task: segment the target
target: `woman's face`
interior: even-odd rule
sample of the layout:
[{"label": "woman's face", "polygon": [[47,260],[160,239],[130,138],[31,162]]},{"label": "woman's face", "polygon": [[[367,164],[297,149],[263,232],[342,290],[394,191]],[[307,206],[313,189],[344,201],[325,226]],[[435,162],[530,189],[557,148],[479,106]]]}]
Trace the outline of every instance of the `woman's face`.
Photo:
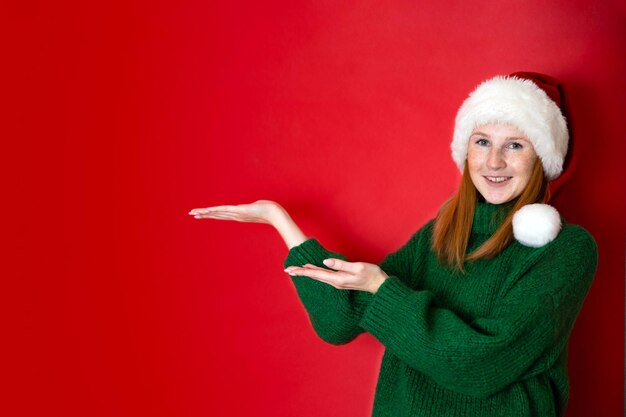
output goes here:
[{"label": "woman's face", "polygon": [[469,139],[467,161],[470,176],[474,185],[487,202],[494,204],[500,204],[508,202],[519,196],[528,184],[537,155],[529,139],[515,127],[503,124],[486,124],[475,129]]}]

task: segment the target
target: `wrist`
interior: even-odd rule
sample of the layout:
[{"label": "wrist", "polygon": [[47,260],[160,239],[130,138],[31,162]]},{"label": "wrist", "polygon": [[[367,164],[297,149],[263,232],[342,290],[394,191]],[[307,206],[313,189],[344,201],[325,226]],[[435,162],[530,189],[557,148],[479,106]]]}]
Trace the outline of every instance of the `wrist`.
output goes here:
[{"label": "wrist", "polygon": [[286,222],[290,218],[286,210],[280,205],[276,204],[277,205],[272,206],[268,215],[268,221],[271,225],[275,227],[275,228],[282,227]]},{"label": "wrist", "polygon": [[268,218],[270,224],[282,235],[289,227],[293,222],[287,212],[281,207],[277,207],[273,209]]},{"label": "wrist", "polygon": [[375,294],[378,290],[384,283],[389,277],[386,273],[382,272],[382,274],[378,275],[376,279],[373,282],[368,291],[373,294]]}]

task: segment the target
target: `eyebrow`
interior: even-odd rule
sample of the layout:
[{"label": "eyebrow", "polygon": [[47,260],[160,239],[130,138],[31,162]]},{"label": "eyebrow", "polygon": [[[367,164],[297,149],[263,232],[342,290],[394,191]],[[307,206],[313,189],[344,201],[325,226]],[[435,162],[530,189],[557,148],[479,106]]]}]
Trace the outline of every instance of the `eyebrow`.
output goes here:
[{"label": "eyebrow", "polygon": [[[507,137],[506,140],[516,140],[528,142],[530,143],[530,140],[524,137],[518,137],[514,136],[512,137]],[[489,138],[491,136],[481,131],[475,131],[473,132],[472,132],[471,136],[477,135],[484,136]]]}]

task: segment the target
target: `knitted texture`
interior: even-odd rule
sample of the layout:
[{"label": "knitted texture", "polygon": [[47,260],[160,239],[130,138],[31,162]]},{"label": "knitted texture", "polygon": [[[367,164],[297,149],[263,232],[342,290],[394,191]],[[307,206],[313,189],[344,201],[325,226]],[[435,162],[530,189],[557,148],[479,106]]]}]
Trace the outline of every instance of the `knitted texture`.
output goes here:
[{"label": "knitted texture", "polygon": [[[466,273],[459,273],[439,264],[431,248],[432,220],[414,234],[404,246],[384,259],[380,267],[390,276],[375,294],[349,290],[338,290],[326,284],[304,277],[292,277],[316,333],[329,343],[344,344],[366,330],[379,339],[385,347],[374,403],[374,417],[425,416],[431,417],[474,416],[563,416],[569,393],[566,357],[569,334],[593,279],[597,262],[597,247],[592,237],[581,227],[564,223],[562,230],[553,241],[539,248],[526,247],[514,241],[497,258],[466,263]],[[469,250],[475,249],[493,234],[503,216],[500,206],[481,203],[476,208]],[[323,267],[322,260],[330,257],[345,258],[322,247],[316,239],[310,239],[289,251],[285,266],[311,264]]]}]

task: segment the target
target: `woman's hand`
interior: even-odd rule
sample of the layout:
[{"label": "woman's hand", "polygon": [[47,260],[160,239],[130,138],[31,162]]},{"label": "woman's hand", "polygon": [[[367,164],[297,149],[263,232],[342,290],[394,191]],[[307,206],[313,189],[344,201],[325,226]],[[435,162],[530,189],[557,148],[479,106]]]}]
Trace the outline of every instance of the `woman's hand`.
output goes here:
[{"label": "woman's hand", "polygon": [[229,220],[243,222],[261,223],[272,224],[287,213],[278,203],[268,200],[259,200],[251,204],[229,205],[217,206],[205,208],[195,208],[188,213],[198,219],[212,219]]},{"label": "woman's hand", "polygon": [[349,289],[365,291],[375,293],[388,276],[381,268],[374,264],[359,262],[348,262],[343,260],[330,258],[323,261],[325,265],[333,270],[321,268],[310,264],[307,264],[302,267],[290,266],[284,271],[293,276],[305,276],[328,284],[338,289]]},{"label": "woman's hand", "polygon": [[288,248],[297,246],[304,242],[307,238],[291,218],[285,209],[276,202],[267,200],[259,200],[251,204],[229,205],[193,209],[188,213],[198,219],[213,219],[237,221],[242,222],[263,223],[272,225],[280,234]]}]

